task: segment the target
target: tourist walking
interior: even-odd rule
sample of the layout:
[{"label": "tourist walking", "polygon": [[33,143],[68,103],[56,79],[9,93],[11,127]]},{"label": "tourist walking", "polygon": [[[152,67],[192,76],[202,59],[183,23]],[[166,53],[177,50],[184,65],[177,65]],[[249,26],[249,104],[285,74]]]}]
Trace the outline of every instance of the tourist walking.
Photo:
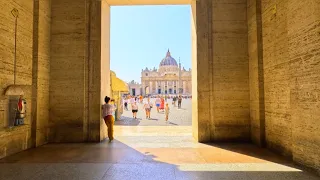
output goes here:
[{"label": "tourist walking", "polygon": [[108,134],[109,142],[110,142],[114,139],[113,134],[114,117],[113,115],[114,109],[114,105],[111,104],[111,98],[107,96],[105,98],[105,103],[102,107],[103,112],[103,116],[105,123],[107,126],[108,130]]},{"label": "tourist walking", "polygon": [[136,119],[137,119],[136,115],[138,111],[138,106],[136,102],[135,101],[132,105],[131,103],[132,114],[133,112],[133,118]]},{"label": "tourist walking", "polygon": [[132,104],[136,101],[135,100],[134,96],[131,96],[130,100],[130,104]]},{"label": "tourist walking", "polygon": [[160,102],[161,100],[160,104],[160,108],[159,109],[163,111],[164,109],[165,101],[163,97],[161,97]]},{"label": "tourist walking", "polygon": [[128,110],[128,99],[126,97],[124,100],[124,106],[125,110],[129,111]]},{"label": "tourist walking", "polygon": [[161,100],[159,96],[157,96],[156,100],[155,98],[155,103],[157,110],[158,114],[159,113],[160,103],[161,105]]},{"label": "tourist walking", "polygon": [[180,110],[181,106],[182,99],[181,95],[179,95],[178,100],[178,107]]},{"label": "tourist walking", "polygon": [[150,102],[150,101],[149,97],[146,102],[145,100],[144,107],[146,113],[146,117],[147,119],[151,117],[150,116],[152,105]]},{"label": "tourist walking", "polygon": [[172,102],[172,103],[174,106],[175,108],[176,106],[176,102],[177,98],[178,97],[174,96]]},{"label": "tourist walking", "polygon": [[166,123],[168,121],[169,111],[170,109],[168,103],[166,103],[165,112],[165,117]]}]

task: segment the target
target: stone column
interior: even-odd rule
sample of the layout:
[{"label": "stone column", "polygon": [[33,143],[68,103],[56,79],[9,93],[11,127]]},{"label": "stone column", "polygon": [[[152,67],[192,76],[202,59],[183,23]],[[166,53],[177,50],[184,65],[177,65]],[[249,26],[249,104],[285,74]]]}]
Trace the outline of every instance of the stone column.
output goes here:
[{"label": "stone column", "polygon": [[165,81],[162,81],[162,87],[163,89],[162,94],[165,94]]},{"label": "stone column", "polygon": [[[109,44],[110,36],[110,8],[106,1],[85,0],[81,0],[71,3],[67,0],[60,0],[58,1],[52,1],[51,18],[51,36],[51,46],[50,73],[50,124],[49,142],[83,142],[85,141],[98,142],[106,137],[105,125],[101,118],[101,107],[105,95],[110,95],[111,91],[110,80]],[[77,33],[78,38],[73,37]]]},{"label": "stone column", "polygon": [[[209,142],[213,136],[213,132],[211,131],[212,121],[210,107],[210,94],[211,88],[208,84],[212,83],[210,79],[212,75],[209,73],[210,65],[210,61],[212,61],[211,43],[212,43],[212,9],[212,0],[204,0],[200,1],[192,0],[191,8],[192,12],[191,26],[192,42],[192,66],[194,70],[192,72],[193,83],[193,87],[195,90],[192,95],[192,119],[193,135],[195,139],[199,142]],[[178,89],[181,87],[179,82]]]},{"label": "stone column", "polygon": [[178,93],[178,81],[176,79],[175,83],[176,89],[175,87],[176,93],[177,95]]},{"label": "stone column", "polygon": [[248,51],[249,61],[249,69],[250,103],[251,139],[254,143],[259,145],[263,147],[266,145],[265,138],[265,117],[264,96],[265,98],[264,91],[263,60],[262,37],[262,27],[261,0],[254,1],[250,1],[250,3],[247,10],[248,14],[248,42],[254,51],[250,50]]},{"label": "stone column", "polygon": [[152,85],[153,87],[153,81],[150,81],[149,84],[149,94],[153,94],[153,90]]},{"label": "stone column", "polygon": [[142,81],[141,83],[142,89],[141,88],[141,93],[144,97],[145,93],[145,81]]}]

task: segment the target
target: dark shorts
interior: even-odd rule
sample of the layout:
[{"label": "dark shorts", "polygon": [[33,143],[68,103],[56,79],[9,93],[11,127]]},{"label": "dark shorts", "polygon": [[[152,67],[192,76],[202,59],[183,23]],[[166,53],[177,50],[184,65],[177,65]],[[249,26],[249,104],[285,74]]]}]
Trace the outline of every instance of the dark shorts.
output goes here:
[{"label": "dark shorts", "polygon": [[132,110],[132,113],[134,113],[138,112],[138,110]]},{"label": "dark shorts", "polygon": [[156,104],[156,107],[160,107],[160,104]]}]

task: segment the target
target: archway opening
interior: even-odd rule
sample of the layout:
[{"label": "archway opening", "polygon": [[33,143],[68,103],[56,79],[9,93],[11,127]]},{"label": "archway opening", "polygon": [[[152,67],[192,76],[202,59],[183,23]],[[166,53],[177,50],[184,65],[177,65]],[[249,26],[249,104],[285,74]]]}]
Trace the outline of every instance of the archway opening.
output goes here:
[{"label": "archway opening", "polygon": [[[173,1],[171,6],[135,6],[131,7],[125,6],[109,6],[111,18],[109,20],[111,25],[110,36],[110,49],[107,50],[110,52],[110,66],[111,70],[115,71],[119,78],[128,83],[129,89],[128,93],[123,95],[120,101],[124,102],[129,95],[137,101],[139,95],[146,97],[139,108],[140,117],[139,121],[132,121],[136,125],[148,124],[156,126],[160,124],[163,126],[189,126],[189,131],[192,135],[192,126],[197,127],[197,123],[192,123],[192,121],[197,122],[197,116],[192,115],[192,104],[193,89],[197,89],[192,84],[193,74],[192,69],[196,60],[195,21],[192,10],[191,1],[180,2],[178,3]],[[178,39],[171,41],[167,38],[165,30],[172,31],[179,26],[179,21],[176,22],[177,26],[172,29],[165,28],[166,23],[171,23],[169,15],[167,19],[157,19],[156,11],[151,8],[164,9],[168,8],[168,14],[172,13],[171,7],[184,9],[187,16],[181,16],[177,18],[186,22],[187,26],[180,29],[180,34],[184,34],[184,39],[181,43]],[[159,24],[158,31],[151,31],[154,24],[146,21],[136,13],[141,11],[134,12],[129,9],[142,8],[152,11],[151,18]],[[144,113],[145,109],[144,104],[148,97],[151,98],[154,118],[150,117],[151,121],[146,121]],[[120,9],[124,8],[126,12],[131,12],[131,17],[126,17],[130,23],[117,19],[117,14],[113,14],[115,10]],[[132,119],[130,108],[128,112],[122,110],[122,116],[119,114],[117,125],[126,125],[128,119]],[[169,124],[165,122],[165,107],[167,103],[170,108]],[[144,37],[144,26],[135,24],[138,22],[148,26],[149,32],[154,35]],[[118,39],[114,35],[115,32],[119,33],[122,29],[127,32]],[[158,98],[165,100],[164,105],[159,104],[160,112],[157,112],[157,106]],[[143,45],[144,38],[152,38],[153,42]],[[141,91],[132,95],[133,89],[139,89],[140,86]],[[187,48],[183,49],[179,49],[179,43],[182,47],[187,42]],[[168,43],[160,43],[160,40],[156,40],[162,37],[163,41],[168,41]],[[154,44],[162,44],[158,50]],[[136,31],[135,35],[130,34],[128,31]],[[126,78],[126,74],[120,71],[126,72],[131,79]],[[139,58],[135,58],[136,54],[140,54]],[[165,9],[161,14],[166,14]],[[157,121],[161,123],[149,123]],[[126,22],[130,28],[125,26]],[[127,54],[127,57],[120,57]],[[140,5],[131,3],[130,5]],[[129,41],[134,41],[134,45]],[[164,26],[161,32],[161,26]],[[140,34],[136,32],[141,30]],[[182,100],[182,106],[179,105]],[[118,23],[113,24],[116,20]],[[140,84],[139,88],[136,84]],[[193,134],[197,136],[197,132]],[[123,12],[120,12],[124,17]]]}]

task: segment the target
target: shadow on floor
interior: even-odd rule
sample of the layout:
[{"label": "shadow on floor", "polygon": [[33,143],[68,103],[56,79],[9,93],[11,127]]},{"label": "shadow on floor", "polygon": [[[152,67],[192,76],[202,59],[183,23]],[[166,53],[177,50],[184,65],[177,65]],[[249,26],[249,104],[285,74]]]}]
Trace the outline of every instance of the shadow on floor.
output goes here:
[{"label": "shadow on floor", "polygon": [[242,154],[248,156],[257,158],[276,163],[287,164],[291,164],[292,160],[290,158],[284,157],[278,158],[279,156],[275,153],[265,148],[261,148],[251,143],[206,143],[204,144],[212,146],[214,147],[223,149],[228,151],[237,153]]},{"label": "shadow on floor", "polygon": [[[192,163],[185,161],[194,158],[187,155],[184,149],[175,149],[176,156],[170,156],[170,154],[166,154],[167,148],[159,148],[160,157],[154,154],[155,148],[133,148],[117,140],[111,143],[105,141],[100,143],[50,144],[16,154],[0,160],[0,180],[20,180],[24,179],[41,180],[70,180],[74,179],[89,180],[152,180],[159,180],[202,179],[206,180],[211,179],[219,179],[268,180],[280,180],[284,179],[289,180],[315,180],[320,178],[307,173],[287,166],[287,162],[276,161],[278,164],[270,164],[261,162],[255,163],[250,162],[246,163],[238,163],[234,162],[224,163],[204,162]],[[236,152],[249,154],[262,159],[270,160],[270,157],[282,159],[273,154],[264,154],[264,150],[248,145],[226,144],[224,145],[211,145],[217,148],[222,148],[230,150],[231,157],[224,157],[228,159],[237,158],[237,154],[231,152]],[[202,154],[208,153],[210,157],[215,151],[210,148],[204,148]],[[213,158],[222,155],[217,153]],[[167,161],[178,162],[176,163],[167,163]]]},{"label": "shadow on floor", "polygon": [[127,126],[138,126],[140,124],[140,120],[143,120],[140,118],[135,119],[132,117],[121,116],[121,118],[120,119],[115,121],[114,125]]},{"label": "shadow on floor", "polygon": [[168,123],[168,124],[176,126],[178,126],[178,124],[170,122],[169,120]]}]

